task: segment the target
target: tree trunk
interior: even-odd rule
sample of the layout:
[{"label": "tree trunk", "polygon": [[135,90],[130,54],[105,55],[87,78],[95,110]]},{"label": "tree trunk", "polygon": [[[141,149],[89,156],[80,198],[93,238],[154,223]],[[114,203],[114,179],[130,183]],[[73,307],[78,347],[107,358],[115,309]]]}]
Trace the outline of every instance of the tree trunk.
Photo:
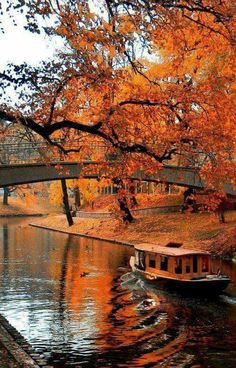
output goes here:
[{"label": "tree trunk", "polygon": [[223,210],[219,210],[218,213],[219,222],[222,223],[226,223],[225,218],[224,211]]},{"label": "tree trunk", "polygon": [[131,208],[132,208],[138,205],[137,198],[136,200],[135,193],[135,184],[133,180],[132,179],[129,187],[129,189],[131,196],[130,200],[131,202]]},{"label": "tree trunk", "polygon": [[68,195],[67,190],[66,181],[65,179],[61,179],[61,183],[63,195],[63,202],[66,215],[69,227],[70,226],[72,226],[74,224],[70,210],[69,205]]},{"label": "tree trunk", "polygon": [[80,207],[81,205],[80,191],[78,186],[77,185],[74,189],[75,203],[75,205],[76,209]]},{"label": "tree trunk", "polygon": [[118,200],[121,212],[122,212],[122,220],[125,222],[131,223],[135,221],[135,220],[130,211],[128,205],[127,200],[125,196],[122,197],[118,199]]},{"label": "tree trunk", "polygon": [[121,193],[118,193],[124,190],[124,185],[123,181],[119,178],[113,178],[113,182],[115,186],[116,191],[120,196],[118,199],[119,206],[122,213],[122,219],[124,222],[131,223],[135,221],[135,220],[130,211],[129,208],[126,196],[125,195],[121,195]]},{"label": "tree trunk", "polygon": [[217,209],[219,221],[221,223],[223,223],[227,222],[225,220],[225,214],[224,216],[225,211],[227,208],[227,203],[226,199],[222,198],[218,206],[218,209]]},{"label": "tree trunk", "polygon": [[3,190],[4,188],[3,201],[3,205],[8,205],[9,203],[8,204],[8,199],[10,191],[8,187],[4,187]]}]

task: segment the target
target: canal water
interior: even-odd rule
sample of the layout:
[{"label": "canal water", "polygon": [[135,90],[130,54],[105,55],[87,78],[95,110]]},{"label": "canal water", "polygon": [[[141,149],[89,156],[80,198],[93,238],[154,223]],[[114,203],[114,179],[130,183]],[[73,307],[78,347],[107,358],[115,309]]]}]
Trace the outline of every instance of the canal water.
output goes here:
[{"label": "canal water", "polygon": [[236,368],[236,265],[231,262],[221,264],[221,268],[231,276],[233,283],[219,298],[212,300],[181,297],[161,290],[151,284],[138,279],[131,281],[125,275],[129,270],[128,263],[134,249],[125,246],[52,232],[28,226],[29,219],[0,219],[0,313],[34,346],[37,351],[45,354],[49,364],[56,368],[69,367],[137,367]]}]

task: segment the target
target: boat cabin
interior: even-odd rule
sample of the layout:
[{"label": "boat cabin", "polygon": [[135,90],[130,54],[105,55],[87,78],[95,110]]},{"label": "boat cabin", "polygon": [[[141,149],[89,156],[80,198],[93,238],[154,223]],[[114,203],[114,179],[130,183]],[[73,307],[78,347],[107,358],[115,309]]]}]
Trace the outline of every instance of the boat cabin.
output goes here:
[{"label": "boat cabin", "polygon": [[159,277],[185,279],[189,280],[206,276],[211,274],[211,258],[210,253],[206,252],[183,248],[176,247],[175,244],[164,246],[147,243],[142,243],[135,246],[135,267],[141,271],[151,275]]}]

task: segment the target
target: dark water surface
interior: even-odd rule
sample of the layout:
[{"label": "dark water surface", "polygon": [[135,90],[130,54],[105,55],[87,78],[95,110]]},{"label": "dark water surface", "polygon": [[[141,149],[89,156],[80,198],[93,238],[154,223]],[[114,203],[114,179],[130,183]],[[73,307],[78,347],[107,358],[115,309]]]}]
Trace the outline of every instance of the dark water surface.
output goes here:
[{"label": "dark water surface", "polygon": [[[125,276],[121,282],[120,277],[128,271],[129,258],[134,249],[119,245],[52,232],[27,226],[28,220],[19,219],[12,220],[0,219],[0,311],[17,330],[40,352],[45,353],[49,363],[56,368],[69,367],[175,367],[198,368],[203,367],[236,368],[236,264],[230,262],[221,264],[221,268],[230,275],[234,283],[216,300],[185,298],[162,291],[148,283],[138,279],[131,281]],[[85,277],[81,277],[82,272],[88,273]]]}]

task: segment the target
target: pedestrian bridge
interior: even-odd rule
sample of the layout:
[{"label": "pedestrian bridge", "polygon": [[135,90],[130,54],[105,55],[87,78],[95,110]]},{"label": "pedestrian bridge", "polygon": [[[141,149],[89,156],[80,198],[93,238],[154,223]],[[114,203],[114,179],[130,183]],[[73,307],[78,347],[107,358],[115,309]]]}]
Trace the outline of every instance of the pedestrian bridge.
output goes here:
[{"label": "pedestrian bridge", "polygon": [[[89,161],[85,161],[81,163],[69,162],[60,162],[46,165],[41,163],[2,165],[0,167],[0,187],[2,187],[32,183],[55,180],[66,179],[74,179],[79,177],[82,173],[82,169],[86,168],[85,172],[82,176],[83,178],[98,179],[104,176],[103,171],[99,172],[99,165],[95,162]],[[199,176],[198,171],[190,168],[170,166],[165,166],[154,175],[148,177],[144,172],[138,171],[130,178],[133,179],[154,182],[160,182],[178,185],[181,186],[189,186],[195,188],[204,188],[205,185]],[[225,185],[225,193],[232,195],[236,195],[236,191],[229,185]]]},{"label": "pedestrian bridge", "polygon": [[[40,156],[42,161],[42,153],[47,148],[40,143],[40,145],[34,146],[27,144],[23,146],[14,147],[14,145],[0,145],[0,156],[1,160],[0,169],[0,187],[4,187],[24,184],[63,179],[74,179],[80,177],[94,179],[98,179],[105,176],[102,165],[97,161],[92,160],[93,155],[88,159],[84,159],[79,162],[68,162],[58,158],[54,154],[53,158],[58,161],[50,161],[46,164],[44,156],[44,162],[37,162]],[[152,175],[146,175],[143,171],[138,171],[133,174],[131,179],[153,182],[160,182],[195,188],[204,188],[206,184],[202,181],[197,168],[193,168],[176,166],[166,166],[162,168]],[[225,184],[224,189],[227,194],[236,195],[236,191],[232,186]],[[108,156],[106,152],[106,160],[108,164],[114,164],[114,156]],[[104,147],[99,147],[100,154]],[[94,153],[94,146],[90,152]],[[101,156],[105,155],[104,150]]]}]

